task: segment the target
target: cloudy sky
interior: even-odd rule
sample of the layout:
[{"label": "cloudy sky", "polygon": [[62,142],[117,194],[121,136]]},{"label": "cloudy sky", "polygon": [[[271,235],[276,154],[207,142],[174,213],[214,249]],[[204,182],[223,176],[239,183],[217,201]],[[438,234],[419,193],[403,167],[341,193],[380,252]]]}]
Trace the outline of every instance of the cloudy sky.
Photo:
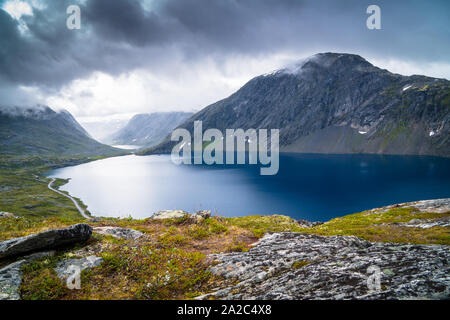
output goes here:
[{"label": "cloudy sky", "polygon": [[[450,1],[378,0],[342,0],[336,1],[298,0],[0,0],[0,105],[25,105],[46,104],[54,108],[66,108],[83,122],[99,119],[124,118],[136,113],[157,111],[198,110],[232,93],[254,76],[272,71],[292,62],[318,52],[343,52],[359,54],[376,65],[404,75],[419,74],[450,79]],[[381,9],[381,30],[370,30],[366,28],[367,6],[377,4]],[[81,30],[70,30],[66,27],[67,7],[76,4],[81,8]]]}]

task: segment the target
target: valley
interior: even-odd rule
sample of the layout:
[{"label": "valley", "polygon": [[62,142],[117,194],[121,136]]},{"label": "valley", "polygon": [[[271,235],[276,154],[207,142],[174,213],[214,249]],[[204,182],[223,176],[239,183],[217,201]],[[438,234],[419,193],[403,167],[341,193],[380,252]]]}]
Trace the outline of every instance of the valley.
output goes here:
[{"label": "valley", "polygon": [[[193,114],[176,115],[176,121],[155,128],[153,120],[172,115],[139,115],[120,131],[133,133],[126,139],[114,142],[128,144],[146,138],[153,129],[159,145],[139,144],[148,147],[137,152],[115,148],[95,141],[68,111],[55,111],[48,107],[24,108],[8,107],[0,112],[0,299],[46,300],[123,299],[362,299],[446,299],[449,295],[448,262],[450,240],[449,165],[449,84],[447,80],[418,76],[404,77],[375,67],[357,55],[326,53],[314,56],[298,64],[295,70],[284,69],[254,78],[234,94]],[[275,176],[260,176],[253,168],[221,165],[175,166],[164,153],[170,153],[174,144],[168,133],[176,127],[193,134],[195,121],[203,121],[203,129],[255,129],[276,128],[280,130],[280,171]],[[71,290],[65,283],[70,265],[82,266],[80,290]],[[382,273],[381,287],[375,293],[367,287],[367,271],[375,263]],[[201,142],[201,152],[209,147]],[[133,130],[146,127],[142,134]]]}]

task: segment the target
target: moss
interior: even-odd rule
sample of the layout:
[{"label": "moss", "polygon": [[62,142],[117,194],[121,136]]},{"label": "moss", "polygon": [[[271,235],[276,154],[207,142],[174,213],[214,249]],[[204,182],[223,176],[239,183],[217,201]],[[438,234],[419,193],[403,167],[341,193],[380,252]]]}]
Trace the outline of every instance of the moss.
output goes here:
[{"label": "moss", "polygon": [[203,226],[193,225],[191,226],[190,226],[187,233],[190,236],[193,238],[198,240],[208,238],[210,235],[209,229]]},{"label": "moss", "polygon": [[188,241],[186,237],[182,234],[177,234],[173,235],[165,235],[160,238],[160,243],[166,246],[172,247],[174,246],[178,246],[186,244]]},{"label": "moss", "polygon": [[68,289],[57,276],[55,270],[46,269],[41,271],[30,274],[28,274],[24,277],[22,282],[23,284],[20,291],[23,300],[54,300],[63,298],[67,293]]},{"label": "moss", "polygon": [[22,266],[22,273],[23,273],[20,291],[21,298],[25,300],[51,300],[62,299],[67,294],[69,290],[63,282],[58,277],[54,269],[56,262],[60,260],[62,256],[58,256],[54,257],[47,257]]},{"label": "moss", "polygon": [[306,266],[310,264],[310,262],[305,260],[299,260],[301,261],[296,261],[292,264],[292,268],[294,269],[298,269]]},{"label": "moss", "polygon": [[217,234],[224,233],[228,232],[228,228],[225,224],[224,226],[224,221],[212,218],[208,218],[203,221],[203,224],[209,227],[209,232],[212,233]]},{"label": "moss", "polygon": [[422,212],[412,207],[404,207],[400,208],[395,208],[385,211],[375,212],[371,210],[342,217],[333,219],[321,225],[311,228],[306,228],[301,232],[323,235],[346,235],[357,236],[370,241],[425,244],[450,244],[450,232],[448,228],[442,227],[436,227],[425,229],[419,228],[403,227],[395,224],[407,222],[413,219],[420,219],[441,218],[449,215],[450,213],[438,213]]},{"label": "moss", "polygon": [[449,228],[443,227],[434,227],[426,229],[419,228],[403,227],[395,224],[407,222],[413,219],[427,219],[440,218],[448,216],[450,212],[444,213],[422,212],[412,207],[399,207],[385,211],[375,212],[371,210],[345,216],[333,219],[323,224],[310,228],[304,228],[299,226],[295,221],[288,217],[282,216],[251,216],[236,218],[228,218],[231,224],[250,230],[259,238],[268,232],[295,232],[310,233],[327,236],[338,235],[357,236],[369,241],[407,243],[424,244],[439,244],[450,245],[450,232]]},{"label": "moss", "polygon": [[233,218],[228,218],[229,224],[251,230],[257,238],[261,238],[265,234],[268,232],[298,232],[303,230],[296,222],[296,221],[289,217],[280,215],[263,216],[259,215],[255,215],[253,216],[249,216]]},{"label": "moss", "polygon": [[235,242],[231,244],[225,249],[225,252],[244,252],[249,250],[248,246],[246,243],[242,242]]},{"label": "moss", "polygon": [[[75,292],[78,298],[87,297],[95,297],[110,298],[117,297],[116,289],[122,291],[120,295],[133,299],[170,299],[194,297],[199,294],[202,286],[210,279],[211,275],[207,270],[207,265],[205,261],[205,255],[197,252],[190,252],[175,248],[159,248],[143,246],[135,248],[127,246],[120,246],[102,254],[104,261],[101,265],[82,276],[83,287],[79,292]],[[97,286],[98,283],[107,278],[114,278],[118,284],[124,283],[124,287],[116,287],[111,291],[103,286]]]}]

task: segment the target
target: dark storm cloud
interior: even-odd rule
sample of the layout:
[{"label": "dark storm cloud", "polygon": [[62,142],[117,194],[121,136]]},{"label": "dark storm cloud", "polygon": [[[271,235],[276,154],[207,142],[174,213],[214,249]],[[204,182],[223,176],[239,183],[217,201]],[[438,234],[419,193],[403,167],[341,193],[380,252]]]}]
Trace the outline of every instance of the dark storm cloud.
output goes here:
[{"label": "dark storm cloud", "polygon": [[22,84],[49,84],[54,85],[69,80],[86,72],[82,65],[78,64],[74,54],[77,43],[76,34],[65,28],[65,14],[50,14],[54,11],[65,13],[69,1],[55,1],[55,5],[49,10],[33,10],[33,16],[24,16],[23,19],[27,26],[28,31],[24,33],[19,32],[19,22],[12,18],[5,11],[0,10],[0,64],[0,73],[4,80]]},{"label": "dark storm cloud", "polygon": [[172,38],[170,27],[168,22],[162,15],[162,17],[152,12],[146,12],[139,1],[135,0],[125,1],[93,0],[88,2],[85,8],[86,15],[88,22],[94,27],[96,34],[106,40],[119,41],[127,42],[135,46],[144,46],[150,43],[156,44]]},{"label": "dark storm cloud", "polygon": [[[87,0],[81,6],[82,30],[67,30],[66,25],[66,7],[71,4],[77,4],[76,0],[45,0],[46,7],[42,9],[33,8],[33,16],[22,16],[29,31],[19,32],[19,22],[0,9],[0,79],[2,83],[33,85],[55,89],[74,79],[88,75],[94,71],[102,71],[112,74],[118,74],[136,68],[163,69],[170,66],[172,57],[182,57],[187,63],[209,57],[219,61],[224,60],[233,55],[255,56],[284,52],[298,53],[299,57],[307,53],[321,51],[336,51],[357,53],[374,57],[392,58],[420,62],[447,62],[450,55],[450,28],[447,16],[450,8],[449,1],[376,1],[354,0],[328,1],[296,0],[163,0],[146,2],[135,0]],[[382,8],[382,30],[373,31],[366,28],[366,7],[374,2]]]}]

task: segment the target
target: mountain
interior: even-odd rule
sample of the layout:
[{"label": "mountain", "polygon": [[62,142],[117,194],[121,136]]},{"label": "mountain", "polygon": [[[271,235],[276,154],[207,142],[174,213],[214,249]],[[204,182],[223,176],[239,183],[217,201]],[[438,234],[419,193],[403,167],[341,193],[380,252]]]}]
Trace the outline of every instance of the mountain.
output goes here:
[{"label": "mountain", "polygon": [[90,137],[90,136],[73,117],[69,112],[65,111],[57,112],[46,106],[31,107],[33,108],[15,107],[0,107],[0,151],[2,155],[15,154],[38,155],[59,155],[63,156],[82,155],[115,155],[124,152],[122,151],[100,143]]},{"label": "mountain", "polygon": [[134,145],[150,147],[159,143],[175,128],[193,115],[193,113],[179,112],[157,112],[159,113],[141,114],[135,115],[128,123],[127,125],[105,140],[115,145]]},{"label": "mountain", "polygon": [[80,123],[93,138],[101,142],[107,142],[106,139],[116,132],[124,127],[128,123],[128,119],[108,119],[104,120],[100,119],[101,120],[79,120]]},{"label": "mountain", "polygon": [[[287,152],[312,153],[354,153],[409,154],[450,156],[450,81],[417,75],[404,76],[376,67],[358,55],[333,53],[320,53],[283,69],[254,78],[229,97],[206,107],[180,126],[192,131],[194,120],[203,120],[203,129],[216,128],[220,130],[240,128],[244,129],[255,128],[280,129],[280,150]],[[171,142],[169,135],[163,143],[153,148],[144,150],[140,154],[169,153],[176,142]]]}]

